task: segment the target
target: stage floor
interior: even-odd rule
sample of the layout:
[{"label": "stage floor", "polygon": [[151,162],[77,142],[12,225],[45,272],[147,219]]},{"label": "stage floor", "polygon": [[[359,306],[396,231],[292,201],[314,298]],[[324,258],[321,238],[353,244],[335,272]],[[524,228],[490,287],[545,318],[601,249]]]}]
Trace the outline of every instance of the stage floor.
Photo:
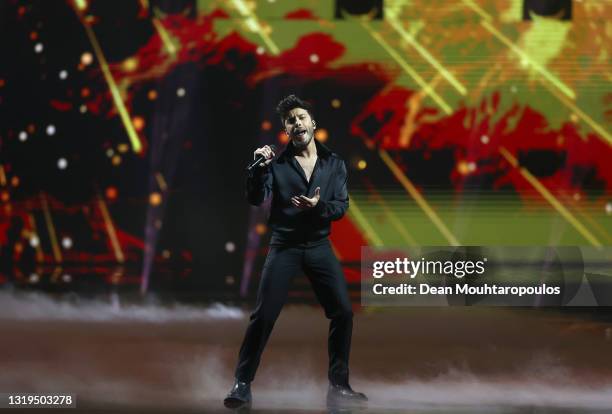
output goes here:
[{"label": "stage floor", "polygon": [[[369,394],[369,408],[342,412],[365,413],[601,413],[612,410],[612,324],[551,310],[474,308],[397,309],[356,310],[351,363],[352,387]],[[55,302],[42,295],[17,296],[0,292],[2,339],[0,343],[0,392],[65,392],[77,395],[77,411],[97,412],[218,413],[232,412],[222,407],[222,400],[232,383],[232,372],[249,313],[219,304],[203,308],[180,305],[170,308],[151,305],[126,305],[115,302],[81,300],[70,303]],[[320,308],[307,306],[287,306],[278,320],[253,387],[254,403],[251,413],[327,413],[325,405],[327,352],[326,348],[327,322]]]}]

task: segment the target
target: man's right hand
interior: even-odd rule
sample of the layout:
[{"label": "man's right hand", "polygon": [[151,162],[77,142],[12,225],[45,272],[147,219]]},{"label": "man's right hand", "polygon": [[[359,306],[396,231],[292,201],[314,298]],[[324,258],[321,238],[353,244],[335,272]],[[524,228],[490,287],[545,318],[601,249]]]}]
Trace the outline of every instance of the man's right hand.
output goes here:
[{"label": "man's right hand", "polygon": [[259,148],[254,151],[254,159],[256,159],[260,154],[264,156],[266,159],[265,161],[260,163],[259,166],[265,166],[269,165],[272,161],[275,155],[274,151],[269,147],[271,146],[266,145],[266,146]]}]

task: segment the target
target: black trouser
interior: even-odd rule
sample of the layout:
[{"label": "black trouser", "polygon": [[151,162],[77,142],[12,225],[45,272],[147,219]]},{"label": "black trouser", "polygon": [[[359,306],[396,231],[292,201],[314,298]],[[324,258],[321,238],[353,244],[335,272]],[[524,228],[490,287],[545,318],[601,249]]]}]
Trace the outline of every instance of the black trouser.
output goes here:
[{"label": "black trouser", "polygon": [[328,343],[329,363],[328,377],[331,383],[344,385],[348,383],[348,367],[352,330],[352,312],[346,284],[341,266],[334,254],[327,239],[324,243],[297,245],[299,246],[272,246],[265,262],[259,287],[256,308],[250,317],[250,321],[239,354],[239,360],[235,375],[238,380],[248,382],[253,380],[263,351],[276,320],[286,300],[292,278],[303,271],[309,279],[318,300],[324,308],[326,317],[330,319]]}]

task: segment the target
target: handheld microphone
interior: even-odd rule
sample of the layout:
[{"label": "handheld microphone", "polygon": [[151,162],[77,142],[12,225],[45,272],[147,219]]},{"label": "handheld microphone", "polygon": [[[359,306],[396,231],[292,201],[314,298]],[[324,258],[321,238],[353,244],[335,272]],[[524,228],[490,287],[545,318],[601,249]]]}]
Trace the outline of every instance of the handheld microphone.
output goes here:
[{"label": "handheld microphone", "polygon": [[[258,154],[257,158],[250,164],[249,164],[245,170],[250,171],[261,163],[265,161],[266,157],[262,154]],[[276,146],[272,144],[268,145],[273,152],[277,151],[276,150]]]}]

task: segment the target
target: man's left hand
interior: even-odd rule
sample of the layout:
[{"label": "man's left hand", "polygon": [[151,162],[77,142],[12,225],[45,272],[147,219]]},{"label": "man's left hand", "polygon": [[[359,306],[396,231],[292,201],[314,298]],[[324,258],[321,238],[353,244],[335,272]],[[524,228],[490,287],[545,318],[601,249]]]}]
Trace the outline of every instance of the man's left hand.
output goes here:
[{"label": "man's left hand", "polygon": [[294,206],[300,209],[308,209],[312,208],[316,206],[320,198],[320,187],[316,187],[313,197],[309,198],[303,195],[291,197],[291,201]]}]

